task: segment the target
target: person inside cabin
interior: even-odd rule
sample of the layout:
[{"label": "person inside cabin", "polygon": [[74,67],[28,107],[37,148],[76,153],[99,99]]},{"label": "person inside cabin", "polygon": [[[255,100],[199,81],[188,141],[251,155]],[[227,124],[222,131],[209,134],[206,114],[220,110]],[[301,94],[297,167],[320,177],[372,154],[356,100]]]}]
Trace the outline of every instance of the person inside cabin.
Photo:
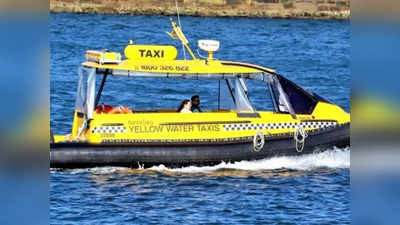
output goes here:
[{"label": "person inside cabin", "polygon": [[194,112],[202,112],[201,108],[200,107],[200,99],[198,95],[195,95],[191,97],[191,111]]},{"label": "person inside cabin", "polygon": [[192,113],[191,109],[192,105],[190,100],[186,99],[184,100],[183,100],[179,107],[177,111],[181,113]]}]

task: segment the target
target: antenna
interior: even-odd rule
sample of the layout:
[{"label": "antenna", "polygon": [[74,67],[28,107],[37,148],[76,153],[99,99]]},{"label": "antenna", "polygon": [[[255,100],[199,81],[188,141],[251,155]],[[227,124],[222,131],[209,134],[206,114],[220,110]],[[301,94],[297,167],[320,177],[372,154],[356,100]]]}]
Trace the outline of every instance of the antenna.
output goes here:
[{"label": "antenna", "polygon": [[[178,0],[175,0],[177,13],[179,27],[182,29],[180,18],[178,3]],[[186,61],[186,54],[184,45],[182,42],[182,46],[184,58]]]}]

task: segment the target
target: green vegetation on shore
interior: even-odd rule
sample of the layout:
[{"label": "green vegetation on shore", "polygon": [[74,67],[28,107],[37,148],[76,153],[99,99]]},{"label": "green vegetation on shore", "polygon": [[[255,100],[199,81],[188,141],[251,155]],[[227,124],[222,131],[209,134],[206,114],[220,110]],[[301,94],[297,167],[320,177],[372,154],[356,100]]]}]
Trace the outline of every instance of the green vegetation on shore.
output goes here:
[{"label": "green vegetation on shore", "polygon": [[[224,17],[258,17],[281,18],[319,18],[350,19],[350,0],[178,0],[180,15],[199,16]],[[111,14],[159,15],[176,15],[176,9],[175,0],[50,0],[50,12],[88,13]]]}]

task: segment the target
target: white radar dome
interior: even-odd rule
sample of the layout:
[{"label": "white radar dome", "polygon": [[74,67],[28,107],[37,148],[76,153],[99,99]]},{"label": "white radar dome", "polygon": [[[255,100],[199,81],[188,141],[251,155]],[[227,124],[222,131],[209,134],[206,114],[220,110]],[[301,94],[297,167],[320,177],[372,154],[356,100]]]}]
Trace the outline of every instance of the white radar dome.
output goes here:
[{"label": "white radar dome", "polygon": [[199,40],[198,43],[198,47],[203,50],[206,51],[210,52],[214,52],[218,51],[218,50],[220,46],[220,42],[215,40]]}]

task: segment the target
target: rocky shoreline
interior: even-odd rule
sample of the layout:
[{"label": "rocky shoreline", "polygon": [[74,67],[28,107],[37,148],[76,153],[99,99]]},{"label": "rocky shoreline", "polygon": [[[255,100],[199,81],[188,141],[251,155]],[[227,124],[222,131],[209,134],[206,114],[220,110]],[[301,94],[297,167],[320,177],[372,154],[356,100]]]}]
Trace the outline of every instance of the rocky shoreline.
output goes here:
[{"label": "rocky shoreline", "polygon": [[[287,5],[290,0],[286,0],[282,2],[275,0],[279,3],[262,3],[245,0],[246,3],[225,4],[204,0],[206,2],[185,0],[179,0],[179,9],[180,15],[193,16],[216,17],[250,17],[273,18],[300,18],[323,19],[342,19],[346,20],[350,19],[350,7],[345,5],[338,8],[337,3],[333,5],[334,0],[326,0],[330,3],[318,5],[317,0],[292,0],[296,3]],[[176,15],[176,6],[174,1],[168,0],[118,0],[114,1],[110,0],[50,0],[50,12],[57,13],[64,13],[62,12],[75,13],[118,14],[147,15],[164,15],[169,16]],[[319,4],[325,0],[318,0]]]}]

